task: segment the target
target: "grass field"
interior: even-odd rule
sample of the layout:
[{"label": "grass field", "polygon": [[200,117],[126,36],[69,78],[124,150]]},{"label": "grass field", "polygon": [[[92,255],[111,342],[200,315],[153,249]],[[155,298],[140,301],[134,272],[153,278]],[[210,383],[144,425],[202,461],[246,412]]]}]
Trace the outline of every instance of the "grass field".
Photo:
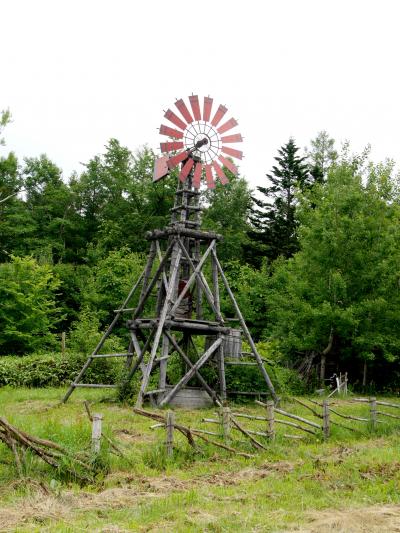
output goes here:
[{"label": "grass field", "polygon": [[[297,433],[290,428],[277,426],[278,436],[274,443],[263,440],[268,450],[257,451],[237,432],[232,447],[255,455],[250,459],[235,455],[199,441],[200,452],[194,454],[183,437],[177,437],[174,458],[167,458],[164,449],[164,430],[150,430],[151,421],[133,413],[132,408],[114,403],[109,392],[77,390],[66,405],[59,405],[62,389],[4,389],[0,391],[0,414],[18,427],[34,435],[51,439],[77,452],[90,448],[91,427],[83,406],[83,400],[90,400],[93,412],[103,413],[105,433],[124,450],[125,458],[110,455],[109,471],[91,485],[82,486],[64,479],[54,470],[30,456],[26,457],[26,477],[19,480],[10,450],[0,443],[0,531],[36,532],[51,531],[69,532],[84,531],[120,532],[125,531],[162,532],[255,532],[302,531],[385,532],[400,531],[400,420],[387,418],[373,434],[364,422],[342,421],[363,433],[356,433],[334,426],[329,442],[323,442],[322,435],[306,436],[303,441],[282,438],[283,433]],[[215,417],[214,410],[205,411],[176,411],[176,422],[215,431],[215,427],[200,423],[203,417]],[[335,399],[335,410],[362,417],[368,415],[368,406]],[[287,401],[282,404],[284,409],[312,419],[312,415],[299,405]],[[262,407],[244,405],[232,407],[246,413],[265,414]],[[264,430],[263,423],[239,419],[246,428]]]}]

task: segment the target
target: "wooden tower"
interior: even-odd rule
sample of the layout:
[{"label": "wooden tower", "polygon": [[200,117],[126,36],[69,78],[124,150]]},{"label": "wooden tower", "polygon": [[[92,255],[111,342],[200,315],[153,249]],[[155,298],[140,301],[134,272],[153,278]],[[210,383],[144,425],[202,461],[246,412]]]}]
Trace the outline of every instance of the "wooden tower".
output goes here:
[{"label": "wooden tower", "polygon": [[[239,152],[225,146],[223,142],[238,142],[240,135],[220,136],[237,123],[232,119],[218,128],[224,106],[219,107],[211,121],[211,98],[204,98],[204,112],[202,121],[197,96],[189,97],[194,119],[181,99],[175,103],[186,123],[169,110],[165,114],[181,131],[164,126],[164,134],[183,140],[160,144],[164,152],[185,148],[181,153],[157,159],[154,180],[162,179],[175,166],[182,164],[170,224],[162,230],[156,230],[148,233],[150,248],[145,269],[116,313],[112,322],[65,395],[64,403],[77,387],[115,387],[128,384],[136,372],[141,372],[141,383],[136,402],[136,407],[141,407],[145,398],[150,398],[152,403],[162,407],[172,402],[193,378],[217,406],[226,400],[225,366],[231,357],[241,355],[232,352],[232,339],[242,334],[249,344],[254,364],[258,367],[273,398],[277,400],[276,393],[218,259],[217,244],[222,237],[214,232],[201,230],[200,179],[204,171],[209,188],[215,187],[215,176],[224,183],[227,179],[220,165],[215,161],[216,157],[231,170],[236,170],[232,162],[220,153]],[[103,357],[126,357],[127,373],[123,384],[90,384],[82,381],[87,370],[94,360]],[[128,350],[123,354],[101,354],[101,349],[119,320],[128,313],[132,316],[126,323],[130,339]],[[221,313],[220,300],[221,289],[229,296],[240,328],[233,330]],[[173,354],[178,354],[182,363],[182,375],[173,383],[169,383],[167,377],[168,361]],[[200,371],[205,364],[218,368],[218,387],[209,384]],[[130,308],[129,303],[139,290],[140,294],[136,308]],[[153,375],[158,376],[158,385],[150,390],[149,384]]]}]

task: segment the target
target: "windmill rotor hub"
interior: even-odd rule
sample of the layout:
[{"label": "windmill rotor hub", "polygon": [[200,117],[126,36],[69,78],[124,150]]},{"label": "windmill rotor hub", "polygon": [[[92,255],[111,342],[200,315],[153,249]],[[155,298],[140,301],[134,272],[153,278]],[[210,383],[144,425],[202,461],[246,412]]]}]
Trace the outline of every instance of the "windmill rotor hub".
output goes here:
[{"label": "windmill rotor hub", "polygon": [[207,150],[207,145],[210,144],[210,140],[208,136],[204,134],[198,134],[194,140],[194,148],[199,151],[204,152]]}]

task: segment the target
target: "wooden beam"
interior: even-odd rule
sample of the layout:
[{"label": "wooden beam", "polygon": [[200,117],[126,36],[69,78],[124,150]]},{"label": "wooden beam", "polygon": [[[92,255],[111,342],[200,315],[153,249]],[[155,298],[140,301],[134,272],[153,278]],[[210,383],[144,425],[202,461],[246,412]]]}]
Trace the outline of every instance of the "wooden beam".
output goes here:
[{"label": "wooden beam", "polygon": [[214,298],[209,288],[206,280],[204,276],[201,271],[201,270],[197,272],[197,266],[196,268],[188,253],[186,248],[180,238],[178,238],[178,242],[181,248],[184,255],[193,271],[196,273],[197,281],[199,285],[203,291],[206,297],[209,304],[213,310],[219,322],[223,322],[220,312],[216,307],[214,302]]},{"label": "wooden beam", "polygon": [[171,266],[171,273],[169,281],[168,288],[163,308],[160,315],[157,329],[155,335],[150,357],[143,377],[141,386],[138,395],[135,407],[140,408],[143,402],[143,396],[146,390],[150,377],[151,372],[165,323],[168,312],[170,311],[171,301],[179,268],[182,253],[179,246],[173,263]]},{"label": "wooden beam", "polygon": [[170,255],[174,245],[174,240],[169,245],[161,262],[160,263],[158,268],[155,274],[142,297],[141,297],[137,307],[133,316],[133,319],[136,319],[140,315],[143,310],[145,303],[147,299],[158,279]]},{"label": "wooden beam", "polygon": [[200,358],[189,370],[173,388],[163,399],[160,403],[160,407],[167,405],[181,388],[189,381],[204,364],[220,345],[223,339],[219,338],[208,349]]},{"label": "wooden beam", "polygon": [[242,314],[230,287],[227,279],[220,264],[215,251],[213,247],[211,252],[213,256],[222,280],[230,298],[235,310],[236,314],[239,319],[240,324],[247,339],[250,345],[252,351],[256,359],[261,372],[268,387],[275,402],[278,403],[279,399],[275,391],[274,387],[266,370],[263,365],[262,360],[258,352],[254,342],[248,329]]},{"label": "wooden beam", "polygon": [[[121,310],[115,314],[114,318],[92,353],[89,357],[81,370],[75,379],[71,384],[64,397],[62,401],[64,403],[68,400],[74,389],[81,379],[90,365],[93,359],[94,355],[98,354],[107,338],[111,333],[115,325],[119,319],[121,315]],[[145,270],[143,271],[134,285],[128,294],[126,298],[120,308],[123,309],[125,308],[136,291],[144,276]]]},{"label": "wooden beam", "polygon": [[[186,295],[197,276],[197,275],[201,270],[210,253],[214,248],[215,244],[215,240],[213,240],[202,257],[200,261],[194,270],[184,288],[178,297],[170,312],[172,317],[176,311],[182,300]],[[181,254],[182,250],[180,246]]]},{"label": "wooden beam", "polygon": [[[179,345],[174,337],[167,331],[165,331],[165,334],[175,349],[185,362],[189,368],[193,368],[194,364],[192,362]],[[221,406],[221,402],[218,399],[216,394],[207,383],[201,375],[197,369],[195,372],[196,377],[198,378],[202,385],[213,401],[216,405]]]}]

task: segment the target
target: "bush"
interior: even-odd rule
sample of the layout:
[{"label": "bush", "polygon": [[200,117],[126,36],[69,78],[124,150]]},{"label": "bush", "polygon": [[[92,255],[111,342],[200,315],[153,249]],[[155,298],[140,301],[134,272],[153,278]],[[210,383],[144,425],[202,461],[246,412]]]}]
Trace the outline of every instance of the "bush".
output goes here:
[{"label": "bush", "polygon": [[[22,357],[14,356],[6,356],[0,357],[0,386],[8,385],[15,387],[40,387],[61,386],[70,383],[76,376],[81,369],[87,358],[84,354],[67,353],[64,358],[57,354],[51,353],[49,354],[35,354]],[[114,383],[117,375],[119,366],[118,363],[109,359],[94,360],[85,374],[85,381],[91,383]]]}]

